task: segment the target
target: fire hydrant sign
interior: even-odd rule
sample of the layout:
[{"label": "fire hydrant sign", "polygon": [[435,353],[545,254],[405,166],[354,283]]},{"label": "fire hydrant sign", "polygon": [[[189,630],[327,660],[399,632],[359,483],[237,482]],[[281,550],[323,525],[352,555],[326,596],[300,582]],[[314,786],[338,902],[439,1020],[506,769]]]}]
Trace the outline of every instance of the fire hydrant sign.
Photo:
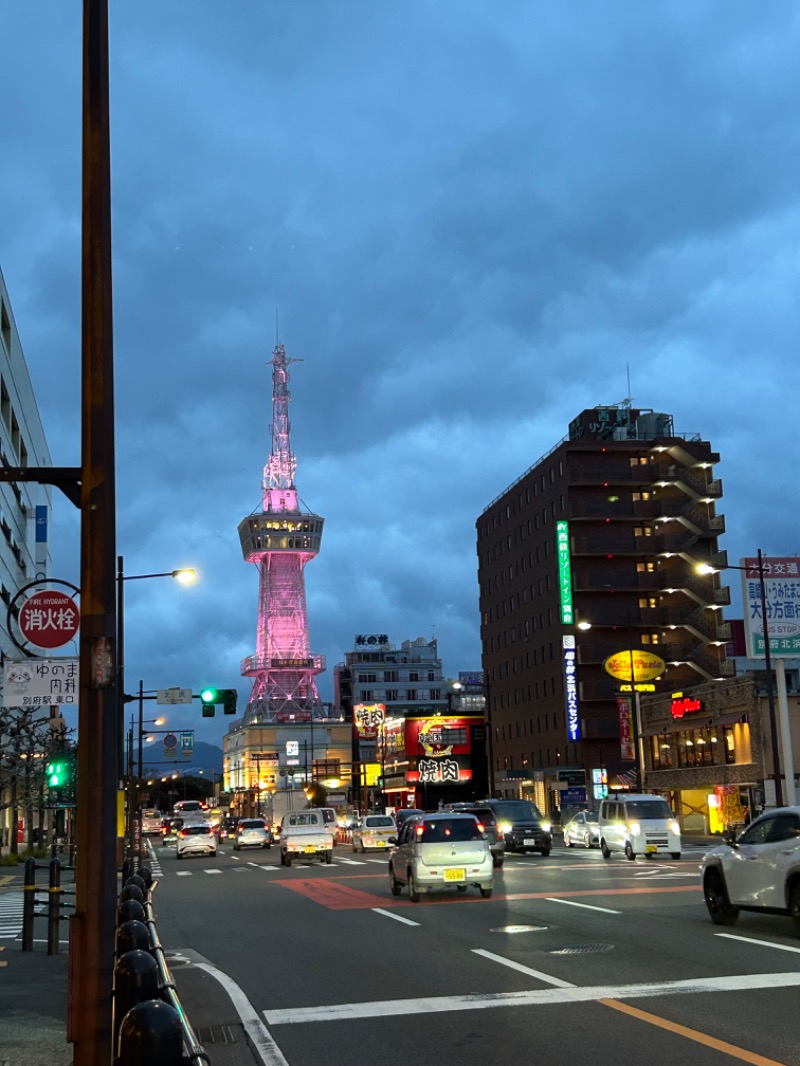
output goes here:
[{"label": "fire hydrant sign", "polygon": [[54,648],[63,646],[75,637],[79,628],[80,616],[79,608],[74,600],[66,594],[58,591],[45,590],[34,593],[22,605],[19,612],[18,621],[20,631],[25,640],[41,648]]}]

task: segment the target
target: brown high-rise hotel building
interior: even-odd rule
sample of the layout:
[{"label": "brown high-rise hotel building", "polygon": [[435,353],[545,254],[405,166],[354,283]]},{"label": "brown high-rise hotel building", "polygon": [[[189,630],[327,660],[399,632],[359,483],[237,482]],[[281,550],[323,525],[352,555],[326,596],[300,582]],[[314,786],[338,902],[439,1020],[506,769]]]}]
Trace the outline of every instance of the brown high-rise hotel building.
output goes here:
[{"label": "brown high-rise hotel building", "polygon": [[[568,435],[487,507],[476,522],[483,668],[485,672],[493,788],[495,795],[528,797],[550,813],[560,807],[581,806],[581,787],[586,787],[586,802],[595,808],[603,789],[603,770],[609,785],[636,785],[636,698],[624,696],[625,671],[635,660],[637,679],[662,692],[675,692],[699,682],[731,676],[734,666],[725,660],[724,645],[730,634],[720,611],[731,599],[716,574],[701,576],[695,569],[701,563],[724,568],[727,556],[717,548],[725,519],[715,511],[723,489],[713,470],[720,457],[698,434],[675,434],[672,416],[621,405],[584,411],[570,424]],[[658,656],[667,666],[657,677],[639,677],[648,655]],[[606,667],[613,657],[622,677],[611,676]]]}]

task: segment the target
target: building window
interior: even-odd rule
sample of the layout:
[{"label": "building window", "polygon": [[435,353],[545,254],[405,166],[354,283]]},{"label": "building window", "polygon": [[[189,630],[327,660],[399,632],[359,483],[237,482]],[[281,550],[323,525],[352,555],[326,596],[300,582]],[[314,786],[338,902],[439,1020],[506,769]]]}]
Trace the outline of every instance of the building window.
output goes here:
[{"label": "building window", "polygon": [[650,561],[646,562],[637,562],[636,569],[638,573],[651,573],[655,571],[655,564]]},{"label": "building window", "polygon": [[641,641],[643,645],[658,644],[660,643],[660,635],[656,632],[652,632],[650,633],[645,633],[641,635]]},{"label": "building window", "polygon": [[645,526],[641,527],[634,527],[634,533],[636,537],[649,537],[653,535],[653,528],[650,526]]},{"label": "building window", "polygon": [[398,689],[386,689],[386,698],[387,702],[394,702],[398,700]]},{"label": "building window", "polygon": [[672,768],[672,758],[671,747],[664,734],[650,738],[651,752],[651,762],[653,770],[663,770]]},{"label": "building window", "polygon": [[657,608],[657,599],[654,597],[640,597],[638,601],[639,608]]},{"label": "building window", "polygon": [[712,742],[711,730],[705,729],[684,731],[678,734],[678,767],[688,767],[712,765],[714,761],[713,754],[715,746]]},{"label": "building window", "polygon": [[417,701],[417,689],[409,689],[406,693],[406,699],[410,701]]},{"label": "building window", "polygon": [[632,498],[634,502],[646,502],[650,500],[652,494],[647,491],[643,492],[636,492],[632,493]]}]

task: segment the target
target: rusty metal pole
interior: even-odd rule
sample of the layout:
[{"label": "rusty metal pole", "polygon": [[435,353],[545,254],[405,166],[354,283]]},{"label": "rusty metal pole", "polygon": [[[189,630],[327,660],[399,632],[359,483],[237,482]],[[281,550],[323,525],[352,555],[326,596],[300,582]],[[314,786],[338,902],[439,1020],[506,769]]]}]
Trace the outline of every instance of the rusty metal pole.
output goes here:
[{"label": "rusty metal pole", "polygon": [[74,1043],[74,1066],[108,1066],[112,1059],[112,998],[116,905],[116,792],[118,768],[118,729],[115,584],[115,471],[112,312],[108,38],[108,0],[83,0],[82,346],[81,595],[79,738],[77,812],[76,901],[70,936],[68,1039]]}]

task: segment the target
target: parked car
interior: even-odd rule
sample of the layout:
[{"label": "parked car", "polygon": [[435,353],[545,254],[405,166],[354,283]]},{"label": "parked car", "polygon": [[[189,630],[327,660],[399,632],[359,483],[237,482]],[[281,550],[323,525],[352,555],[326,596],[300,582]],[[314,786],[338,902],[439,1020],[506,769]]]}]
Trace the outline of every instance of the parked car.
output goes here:
[{"label": "parked car", "polygon": [[674,859],[681,858],[681,844],[680,827],[668,803],[663,797],[653,794],[624,793],[601,800],[599,810],[600,849],[604,858],[608,859],[613,852],[623,852],[628,859],[634,861],[639,854],[648,857],[668,853]]},{"label": "parked car", "polygon": [[588,848],[600,845],[600,837],[597,813],[586,810],[577,812],[563,826],[563,837],[565,845],[569,847],[576,845]]},{"label": "parked car", "polygon": [[240,850],[246,847],[260,847],[269,849],[273,842],[273,835],[269,825],[264,818],[256,818],[252,819],[240,819],[234,835],[234,850]]},{"label": "parked car", "polygon": [[493,864],[488,842],[474,815],[447,811],[406,820],[399,832],[396,845],[390,854],[389,865],[390,890],[394,896],[399,896],[403,887],[407,885],[412,902],[419,902],[423,892],[452,887],[463,893],[471,884],[479,888],[482,897],[490,898],[493,888]]},{"label": "parked car", "polygon": [[387,850],[393,838],[396,839],[398,831],[393,816],[385,815],[365,815],[355,826],[352,832],[352,846],[354,852],[364,852],[369,848]]},{"label": "parked car", "polygon": [[741,910],[785,915],[793,919],[796,927],[800,931],[800,805],[772,810],[757,817],[739,836],[706,852],[701,865],[701,880],[705,901],[712,921],[719,925],[733,925]]},{"label": "parked car", "polygon": [[447,805],[446,809],[473,814],[482,826],[489,842],[494,868],[502,868],[506,851],[505,836],[499,825],[496,814],[493,809],[484,804],[455,803]]},{"label": "parked car", "polygon": [[550,823],[545,821],[540,811],[530,800],[511,800],[489,799],[480,802],[481,806],[486,806],[494,812],[500,828],[504,835],[506,851],[522,853],[537,851],[544,857],[549,856],[552,846],[552,839]]},{"label": "parked car", "polygon": [[216,856],[217,852],[217,839],[214,826],[207,822],[190,822],[183,825],[178,833],[176,847],[176,856],[178,860],[193,854],[208,854]]}]

